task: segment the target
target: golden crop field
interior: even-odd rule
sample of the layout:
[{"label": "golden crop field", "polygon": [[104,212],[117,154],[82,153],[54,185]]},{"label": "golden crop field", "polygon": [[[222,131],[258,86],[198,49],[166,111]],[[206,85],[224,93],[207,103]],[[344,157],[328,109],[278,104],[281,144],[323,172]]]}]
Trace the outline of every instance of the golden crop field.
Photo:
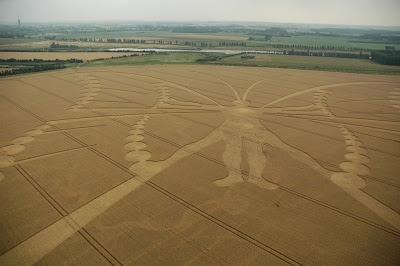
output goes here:
[{"label": "golden crop field", "polygon": [[38,59],[49,60],[53,60],[60,59],[58,60],[79,59],[84,60],[84,61],[102,58],[120,57],[126,55],[130,55],[134,53],[109,52],[0,52],[0,59],[8,59],[12,58],[20,60]]},{"label": "golden crop field", "polygon": [[283,69],[193,65],[154,66],[78,68],[0,79],[0,214],[0,265],[27,264],[139,264],[292,264],[395,265],[400,258],[400,207],[399,200],[400,178],[400,77]]}]

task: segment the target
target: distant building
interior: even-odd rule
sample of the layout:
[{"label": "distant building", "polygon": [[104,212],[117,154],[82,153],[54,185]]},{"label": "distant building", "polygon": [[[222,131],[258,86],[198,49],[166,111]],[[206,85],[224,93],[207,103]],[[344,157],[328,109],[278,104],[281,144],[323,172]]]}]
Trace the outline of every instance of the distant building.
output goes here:
[{"label": "distant building", "polygon": [[18,26],[20,27],[21,26],[21,22],[19,18],[18,19]]}]

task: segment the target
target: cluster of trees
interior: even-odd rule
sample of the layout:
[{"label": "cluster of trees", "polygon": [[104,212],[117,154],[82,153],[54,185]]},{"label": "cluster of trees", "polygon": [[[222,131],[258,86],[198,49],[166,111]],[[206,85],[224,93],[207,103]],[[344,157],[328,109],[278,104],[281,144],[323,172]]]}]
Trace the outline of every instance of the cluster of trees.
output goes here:
[{"label": "cluster of trees", "polygon": [[240,57],[243,59],[254,59],[255,57],[256,56],[244,55]]},{"label": "cluster of trees", "polygon": [[[117,57],[112,56],[111,59],[124,58],[129,57],[133,57],[140,56],[140,54],[130,54],[132,55],[128,55],[116,56]],[[101,61],[106,60],[109,58],[105,59],[107,58],[95,58],[97,59],[88,60],[88,62]],[[155,52],[149,52],[149,54],[153,54]],[[146,55],[145,53],[144,55]]]},{"label": "cluster of trees", "polygon": [[153,44],[165,44],[172,45],[176,44],[177,46],[178,42],[179,41],[169,41],[157,40],[153,40]]},{"label": "cluster of trees", "polygon": [[[77,38],[68,38],[62,37],[64,38],[57,38],[58,41],[72,41],[76,42],[81,40],[81,39],[84,40],[85,38],[79,38],[79,39]],[[86,41],[90,40],[86,38],[86,40]],[[46,40],[48,37],[45,37]],[[94,38],[93,40],[95,40]]]},{"label": "cluster of trees", "polygon": [[123,42],[126,43],[146,43],[146,42],[145,40],[141,40],[137,39],[138,40],[132,39],[123,39]]},{"label": "cluster of trees", "polygon": [[288,51],[284,50],[283,54],[288,55],[293,55],[308,56],[312,56],[331,57],[345,58],[364,59],[369,59],[369,54],[357,53],[350,53],[330,52],[318,52],[302,51],[296,51],[294,50]]},{"label": "cluster of trees", "polygon": [[393,47],[387,46],[385,50],[372,51],[371,54],[371,60],[376,62],[379,63],[389,65],[400,65],[400,50],[395,50],[395,47]]},{"label": "cluster of trees", "polygon": [[52,43],[50,46],[51,49],[74,49],[79,47],[76,45],[64,45],[53,42]]},{"label": "cluster of trees", "polygon": [[[127,39],[121,39],[109,38],[105,40],[107,41],[105,42],[112,43],[146,43],[146,41],[144,40]],[[101,41],[98,42],[102,42],[102,40],[103,39],[100,39]]]},{"label": "cluster of trees", "polygon": [[266,35],[263,37],[249,37],[248,40],[251,41],[267,41],[271,40],[272,36],[270,35]]},{"label": "cluster of trees", "polygon": [[198,44],[195,42],[185,41],[183,44],[183,45],[188,46],[195,46]]},{"label": "cluster of trees", "polygon": [[105,40],[109,43],[121,43],[122,41],[122,39],[109,38]]},{"label": "cluster of trees", "polygon": [[205,62],[214,61],[218,61],[222,59],[227,57],[236,56],[236,54],[225,55],[219,56],[207,54],[203,54],[207,56],[203,58],[201,58],[196,60],[196,62]]},{"label": "cluster of trees", "polygon": [[8,59],[0,59],[0,63],[8,63],[12,68],[15,64],[18,68],[4,71],[0,73],[0,76],[4,76],[36,72],[66,68],[65,64],[70,63],[83,63],[83,60],[79,59],[75,59],[61,60],[57,59],[53,60],[33,59],[23,59],[19,60],[14,58]]},{"label": "cluster of trees", "polygon": [[15,69],[9,70],[3,71],[5,72],[0,72],[0,76],[5,76],[12,75],[29,73],[34,72],[39,72],[43,71],[61,69],[66,68],[66,66],[64,65],[54,64],[50,64],[48,65],[38,65],[31,67],[26,67]]},{"label": "cluster of trees", "polygon": [[222,57],[216,56],[208,56],[208,57],[197,59],[196,58],[196,62],[206,62],[213,61],[217,61],[222,59]]},{"label": "cluster of trees", "polygon": [[205,47],[212,46],[212,43],[203,42],[199,44],[201,45],[199,46]]},{"label": "cluster of trees", "polygon": [[248,44],[245,42],[227,42],[223,41],[225,42],[219,42],[219,46],[245,46]]}]

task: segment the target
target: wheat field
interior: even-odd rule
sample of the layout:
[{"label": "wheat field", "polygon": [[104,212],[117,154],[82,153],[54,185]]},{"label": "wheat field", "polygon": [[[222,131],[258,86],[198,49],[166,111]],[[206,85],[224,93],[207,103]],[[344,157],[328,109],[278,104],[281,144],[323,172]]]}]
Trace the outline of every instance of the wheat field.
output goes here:
[{"label": "wheat field", "polygon": [[194,65],[110,67],[79,68],[0,79],[0,226],[2,233],[0,240],[0,265],[23,264],[240,264],[397,264],[400,256],[400,207],[399,200],[400,178],[400,77],[283,69]]}]

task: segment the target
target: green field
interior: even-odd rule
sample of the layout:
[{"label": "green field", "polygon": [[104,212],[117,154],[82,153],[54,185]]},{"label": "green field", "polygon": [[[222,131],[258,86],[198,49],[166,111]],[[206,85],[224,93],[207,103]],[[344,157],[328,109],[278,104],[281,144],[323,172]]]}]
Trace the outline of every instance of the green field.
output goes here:
[{"label": "green field", "polygon": [[206,54],[196,53],[166,53],[164,54],[152,54],[139,56],[127,57],[95,61],[84,63],[83,66],[107,66],[130,65],[161,64],[203,64],[226,65],[248,66],[261,67],[285,68],[304,69],[357,73],[385,74],[392,75],[400,75],[400,66],[396,66],[380,65],[369,60],[323,57],[300,56],[282,55],[267,55],[255,54],[255,59],[242,59],[240,55],[226,57],[218,61],[211,61],[203,63],[196,62],[197,59],[206,57]]},{"label": "green field", "polygon": [[83,64],[82,66],[115,66],[138,65],[142,65],[165,64],[191,64],[195,63],[197,59],[203,58],[206,55],[199,53],[158,53],[156,54],[152,54],[137,56],[133,56],[123,57],[111,59],[91,61]]},{"label": "green field", "polygon": [[255,59],[242,59],[240,55],[225,58],[220,61],[209,62],[213,64],[232,65],[256,66],[269,67],[284,68],[307,69],[329,71],[347,72],[356,73],[368,73],[385,74],[400,75],[400,66],[381,65],[365,59],[350,59],[344,58],[322,57],[303,56],[283,55],[254,55]]}]

